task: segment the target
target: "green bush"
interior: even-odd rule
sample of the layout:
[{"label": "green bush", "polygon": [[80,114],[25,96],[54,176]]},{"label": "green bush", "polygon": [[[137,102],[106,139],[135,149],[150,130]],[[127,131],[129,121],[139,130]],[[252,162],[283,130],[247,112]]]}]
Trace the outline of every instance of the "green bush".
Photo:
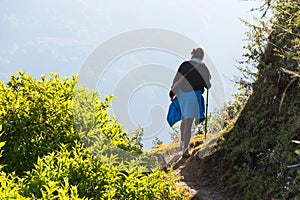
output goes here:
[{"label": "green bush", "polygon": [[[0,81],[0,132],[0,148],[3,155],[0,159],[0,199],[143,199],[184,199],[184,194],[176,185],[177,178],[173,173],[167,174],[158,170],[154,170],[152,160],[145,154],[141,154],[141,145],[138,140],[140,131],[132,137],[122,129],[122,125],[118,124],[115,118],[109,116],[109,110],[112,97],[107,97],[102,103],[98,94],[93,91],[88,91],[83,88],[76,88],[77,77],[61,79],[58,75],[50,74],[49,79],[43,76],[41,81],[32,78],[21,71],[18,76],[14,75],[7,85]],[[152,171],[147,176],[142,173]]]},{"label": "green bush", "polygon": [[137,151],[141,149],[134,146],[132,141],[124,131],[121,125],[117,123],[115,119],[109,116],[109,110],[112,97],[107,97],[103,103],[97,93],[93,91],[89,92],[82,88],[76,89],[77,77],[73,76],[71,80],[67,78],[62,79],[56,74],[50,74],[48,81],[44,75],[40,81],[32,78],[28,75],[20,72],[18,76],[13,75],[6,86],[3,82],[0,82],[0,122],[3,126],[2,134],[0,139],[6,142],[1,162],[5,167],[6,172],[15,172],[20,175],[32,168],[38,157],[42,157],[49,153],[59,149],[60,144],[72,144],[81,137],[86,145],[89,146],[95,137],[108,139],[119,148],[125,149],[129,151]]},{"label": "green bush", "polygon": [[110,103],[114,98],[111,96],[106,96],[104,102],[100,101],[100,97],[96,91],[88,91],[83,88],[75,88],[73,95],[73,109],[74,125],[79,135],[86,147],[92,146],[98,141],[108,140],[111,146],[125,150],[129,152],[141,152],[141,146],[136,145],[135,138],[131,136],[123,130],[123,126],[117,122],[116,118],[109,116]]},{"label": "green bush", "polygon": [[72,80],[66,79],[61,79],[56,75],[51,74],[48,82],[45,76],[42,76],[42,80],[38,81],[25,74],[20,72],[18,76],[13,75],[6,86],[3,82],[0,82],[0,123],[3,127],[1,138],[2,141],[7,141],[3,149],[4,150],[1,162],[4,166],[5,172],[16,172],[16,174],[20,174],[31,169],[39,156],[41,157],[59,148],[60,143],[74,143],[74,140],[78,140],[79,136],[75,132],[74,122],[72,114],[72,97],[76,82],[75,76]]},{"label": "green bush", "polygon": [[52,199],[59,197],[59,194],[70,195],[74,195],[75,190],[80,198],[109,199],[182,199],[183,196],[176,186],[176,178],[159,171],[155,171],[147,176],[135,172],[127,173],[119,170],[118,166],[114,167],[105,163],[98,159],[93,158],[92,154],[81,145],[77,144],[72,150],[68,150],[67,146],[62,146],[60,151],[51,154],[41,159],[39,159],[33,170],[26,176],[27,184],[22,190],[24,196],[37,198]]},{"label": "green bush", "polygon": [[[28,199],[30,198],[26,198],[19,194],[19,192],[23,186],[24,179],[21,179],[16,176],[13,174],[8,174],[8,175],[4,172],[2,171],[2,167],[4,167],[0,165],[0,199]],[[5,142],[0,142],[0,150],[4,146]],[[2,156],[2,151],[0,151],[0,157]],[[1,127],[0,125],[0,129],[1,131]]]}]

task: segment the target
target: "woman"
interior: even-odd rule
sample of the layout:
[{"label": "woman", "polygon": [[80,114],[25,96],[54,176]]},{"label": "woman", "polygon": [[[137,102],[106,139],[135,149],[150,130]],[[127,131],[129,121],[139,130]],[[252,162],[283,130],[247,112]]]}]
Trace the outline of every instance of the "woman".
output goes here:
[{"label": "woman", "polygon": [[191,53],[192,56],[190,61],[185,61],[181,64],[173,81],[172,89],[169,94],[171,100],[178,99],[181,113],[181,123],[180,127],[181,135],[181,141],[180,146],[184,156],[188,156],[189,154],[188,149],[191,137],[191,132],[193,120],[195,119],[199,122],[205,120],[204,111],[204,98],[201,96],[204,92],[204,88],[210,89],[211,85],[210,80],[211,76],[208,69],[203,62],[204,52],[202,48],[195,48]]}]

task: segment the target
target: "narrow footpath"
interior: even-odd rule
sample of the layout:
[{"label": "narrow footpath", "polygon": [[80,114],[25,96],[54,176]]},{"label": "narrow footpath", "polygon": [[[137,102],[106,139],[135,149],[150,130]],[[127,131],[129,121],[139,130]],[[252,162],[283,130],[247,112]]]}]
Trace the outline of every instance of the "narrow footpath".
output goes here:
[{"label": "narrow footpath", "polygon": [[216,178],[211,175],[211,169],[208,169],[208,165],[204,165],[204,160],[211,152],[217,143],[219,137],[220,136],[216,135],[212,137],[205,140],[201,144],[201,146],[198,146],[199,151],[192,156],[187,158],[183,158],[180,156],[180,152],[173,152],[165,158],[168,163],[173,166],[174,171],[178,176],[183,178],[178,182],[179,186],[189,191],[192,200],[238,200],[243,199],[237,194],[230,194],[226,191],[226,187],[222,186],[220,182]]}]

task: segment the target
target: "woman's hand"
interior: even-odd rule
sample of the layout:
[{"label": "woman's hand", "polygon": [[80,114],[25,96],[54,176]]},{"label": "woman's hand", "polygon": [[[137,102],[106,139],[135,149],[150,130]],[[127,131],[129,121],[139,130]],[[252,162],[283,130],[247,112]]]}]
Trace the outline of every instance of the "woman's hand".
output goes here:
[{"label": "woman's hand", "polygon": [[171,90],[170,89],[169,96],[171,101],[172,101],[176,98],[176,94]]},{"label": "woman's hand", "polygon": [[172,96],[174,97],[170,97],[170,100],[173,101],[176,97],[176,95]]}]

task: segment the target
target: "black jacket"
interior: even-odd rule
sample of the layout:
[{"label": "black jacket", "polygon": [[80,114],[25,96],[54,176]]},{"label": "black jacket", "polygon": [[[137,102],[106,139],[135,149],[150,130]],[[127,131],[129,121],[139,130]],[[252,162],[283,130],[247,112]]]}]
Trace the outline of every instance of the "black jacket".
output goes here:
[{"label": "black jacket", "polygon": [[[182,76],[186,74],[193,66],[193,63],[195,67],[196,66],[194,70],[190,71],[185,77],[180,86],[180,89],[184,92],[188,92],[198,90],[202,92],[200,93],[204,93],[204,88],[210,89],[211,85],[210,80],[211,76],[208,69],[205,64],[199,64],[201,65],[188,61],[184,61],[180,66],[176,74],[172,85]],[[174,94],[171,90],[169,95],[171,98]]]}]

